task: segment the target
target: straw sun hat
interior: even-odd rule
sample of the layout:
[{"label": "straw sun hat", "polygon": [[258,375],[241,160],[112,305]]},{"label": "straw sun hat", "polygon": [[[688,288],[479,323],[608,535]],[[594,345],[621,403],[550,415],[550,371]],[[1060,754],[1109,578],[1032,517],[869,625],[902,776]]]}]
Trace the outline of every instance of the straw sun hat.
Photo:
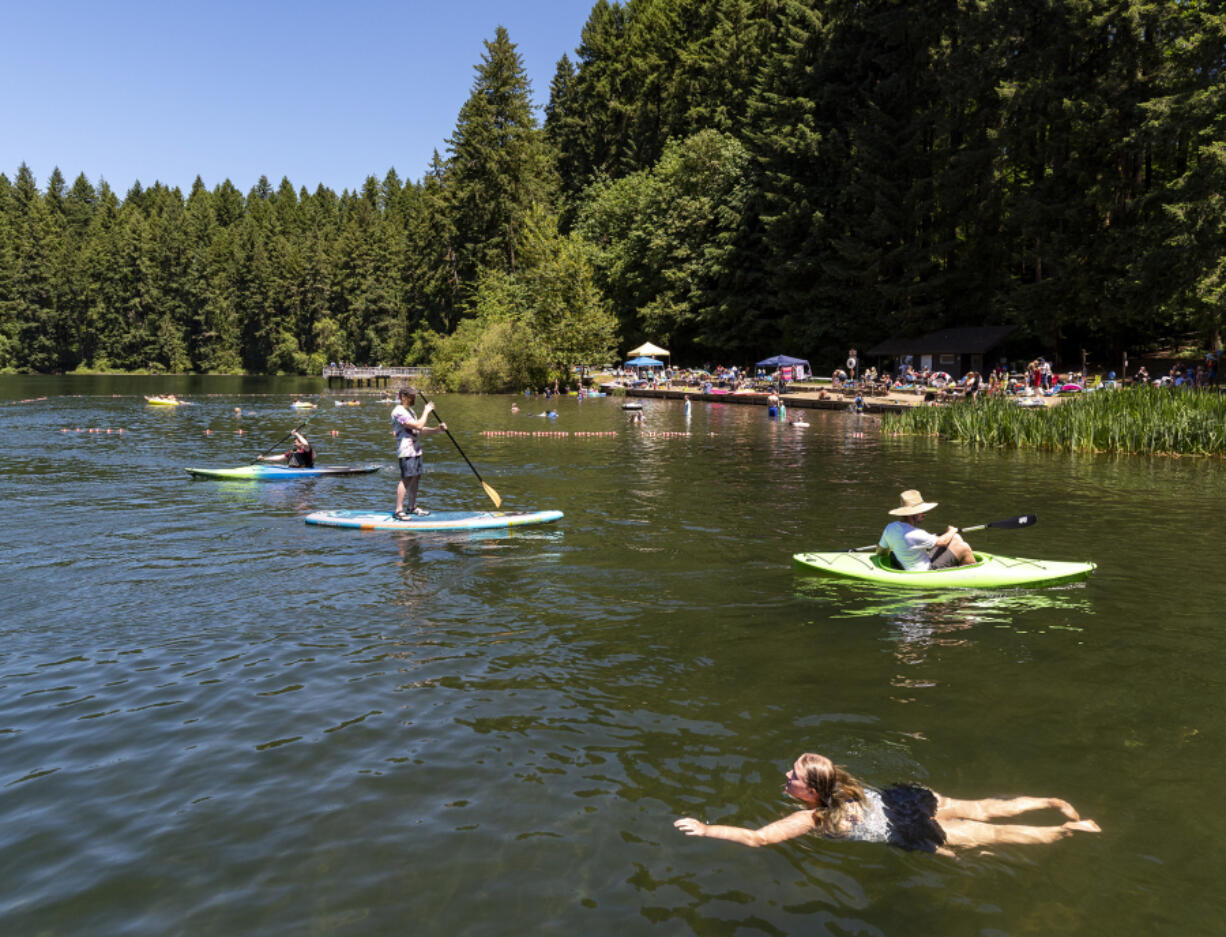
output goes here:
[{"label": "straw sun hat", "polygon": [[897,508],[890,510],[888,514],[899,516],[908,516],[927,513],[939,505],[935,502],[925,502],[919,490],[904,490],[900,495],[900,504]]}]

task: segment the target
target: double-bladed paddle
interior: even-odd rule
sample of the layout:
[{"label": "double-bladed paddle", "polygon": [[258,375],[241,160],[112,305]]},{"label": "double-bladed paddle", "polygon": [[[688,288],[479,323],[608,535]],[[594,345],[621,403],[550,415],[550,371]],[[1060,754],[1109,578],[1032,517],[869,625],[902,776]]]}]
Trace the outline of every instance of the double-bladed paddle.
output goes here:
[{"label": "double-bladed paddle", "polygon": [[[960,532],[967,532],[991,528],[1010,530],[1034,526],[1038,522],[1035,514],[1028,514],[1010,518],[964,527],[956,528]],[[855,548],[847,552],[865,552],[877,549],[877,544]]]},{"label": "double-bladed paddle", "polygon": [[255,457],[252,461],[258,461],[270,452],[277,448],[290,438],[309,423],[310,418],[297,426],[271,446]]},{"label": "double-bladed paddle", "polygon": [[[494,488],[484,481],[455,439],[445,425],[438,413],[437,409],[432,409],[433,413],[437,422],[444,425],[444,430],[454,445],[482,486],[486,494],[491,500],[496,508],[501,507],[502,498]],[[425,396],[419,393],[425,403],[431,403]]]}]

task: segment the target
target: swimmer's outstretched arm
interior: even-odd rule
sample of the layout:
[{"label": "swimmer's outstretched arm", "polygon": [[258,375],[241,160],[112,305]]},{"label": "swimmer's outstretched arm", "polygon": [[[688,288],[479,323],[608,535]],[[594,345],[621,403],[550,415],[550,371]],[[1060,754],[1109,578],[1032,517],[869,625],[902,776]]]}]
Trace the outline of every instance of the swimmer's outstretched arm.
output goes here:
[{"label": "swimmer's outstretched arm", "polygon": [[693,818],[680,818],[673,825],[687,835],[723,839],[753,847],[775,844],[800,836],[816,828],[812,810],[801,810],[756,830],[739,827],[719,825],[707,825]]}]

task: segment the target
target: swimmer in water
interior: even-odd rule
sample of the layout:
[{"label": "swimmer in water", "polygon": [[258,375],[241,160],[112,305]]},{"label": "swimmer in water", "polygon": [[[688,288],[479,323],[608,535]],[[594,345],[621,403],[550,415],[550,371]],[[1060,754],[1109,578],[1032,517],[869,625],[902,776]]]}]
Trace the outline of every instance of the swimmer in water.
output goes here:
[{"label": "swimmer in water", "polygon": [[[673,825],[687,835],[723,839],[755,847],[779,843],[812,832],[831,839],[890,844],[905,849],[953,855],[952,849],[985,847],[1000,844],[1047,844],[1071,835],[1076,831],[1101,832],[1094,820],[1082,819],[1068,801],[1046,797],[1021,797],[1006,799],[955,800],[916,784],[892,785],[879,792],[865,787],[845,770],[820,754],[802,754],[785,775],[784,792],[805,806],[790,815],[758,829],[706,824],[694,818],[679,818]],[[1052,808],[1067,818],[1063,824],[1042,826],[994,823],[989,821]]]}]

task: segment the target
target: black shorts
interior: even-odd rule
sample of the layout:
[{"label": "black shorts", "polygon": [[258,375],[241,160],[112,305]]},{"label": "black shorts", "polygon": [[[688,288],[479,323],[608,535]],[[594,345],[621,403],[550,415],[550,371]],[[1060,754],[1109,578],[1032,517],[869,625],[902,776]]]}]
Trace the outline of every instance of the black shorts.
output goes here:
[{"label": "black shorts", "polygon": [[903,784],[889,787],[881,791],[882,804],[889,826],[889,843],[905,849],[932,852],[945,844],[946,836],[936,819],[937,801],[935,793],[921,785]]},{"label": "black shorts", "polygon": [[416,456],[414,457],[405,457],[399,458],[400,473],[402,479],[408,479],[422,475],[422,456]]},{"label": "black shorts", "polygon": [[930,570],[943,569],[955,567],[961,564],[955,555],[949,550],[947,546],[937,547],[935,552],[930,557]]}]

